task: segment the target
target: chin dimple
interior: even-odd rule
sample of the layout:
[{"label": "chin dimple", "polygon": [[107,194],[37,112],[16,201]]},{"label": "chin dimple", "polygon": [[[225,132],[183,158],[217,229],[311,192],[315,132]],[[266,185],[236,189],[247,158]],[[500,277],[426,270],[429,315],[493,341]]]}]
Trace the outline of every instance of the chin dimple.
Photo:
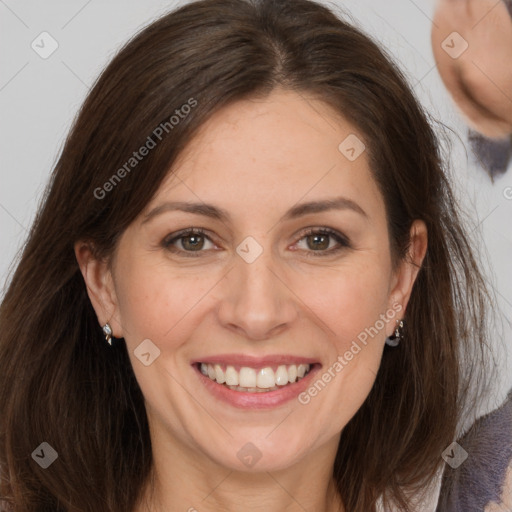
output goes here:
[{"label": "chin dimple", "polygon": [[218,364],[200,363],[200,370],[203,374],[219,384],[223,384],[232,389],[237,391],[258,392],[273,391],[303,378],[311,370],[311,365],[307,364],[289,365],[280,365],[275,368],[269,367],[257,369],[249,367],[241,367],[238,372],[232,365],[226,365],[225,370]]}]

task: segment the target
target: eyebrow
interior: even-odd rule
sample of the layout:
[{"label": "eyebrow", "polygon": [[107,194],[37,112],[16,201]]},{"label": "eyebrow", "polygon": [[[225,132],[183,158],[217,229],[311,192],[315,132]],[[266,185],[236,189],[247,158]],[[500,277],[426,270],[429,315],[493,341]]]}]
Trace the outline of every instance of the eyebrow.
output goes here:
[{"label": "eyebrow", "polygon": [[[308,214],[317,213],[333,210],[350,210],[359,214],[368,219],[368,215],[357,203],[350,199],[343,197],[334,197],[336,198],[308,202],[299,204],[294,206],[281,217],[280,221],[285,221],[297,218]],[[176,201],[171,202],[166,202],[150,210],[144,217],[142,224],[146,223],[162,213],[170,211],[181,211],[194,214],[201,215],[226,223],[230,222],[231,218],[230,214],[225,210],[214,205],[203,203],[195,203]]]}]

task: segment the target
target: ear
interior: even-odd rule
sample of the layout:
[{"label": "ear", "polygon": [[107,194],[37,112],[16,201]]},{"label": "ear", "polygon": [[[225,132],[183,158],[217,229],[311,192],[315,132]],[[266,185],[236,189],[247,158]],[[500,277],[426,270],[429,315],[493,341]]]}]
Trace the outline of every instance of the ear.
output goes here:
[{"label": "ear", "polygon": [[[399,310],[398,319],[404,318],[408,302],[417,276],[420,269],[427,250],[428,240],[428,235],[426,226],[424,222],[420,220],[415,220],[411,226],[410,235],[410,242],[407,254],[395,271],[392,282],[388,306],[398,312],[397,306],[402,306]],[[387,335],[390,336],[393,332],[396,326],[389,322]]]},{"label": "ear", "polygon": [[119,338],[123,337],[122,328],[119,320],[118,305],[112,274],[106,262],[95,257],[90,244],[83,242],[77,242],[74,247],[75,255],[87,288],[87,292],[98,319],[99,324],[103,327],[108,322],[112,328],[113,336]]}]

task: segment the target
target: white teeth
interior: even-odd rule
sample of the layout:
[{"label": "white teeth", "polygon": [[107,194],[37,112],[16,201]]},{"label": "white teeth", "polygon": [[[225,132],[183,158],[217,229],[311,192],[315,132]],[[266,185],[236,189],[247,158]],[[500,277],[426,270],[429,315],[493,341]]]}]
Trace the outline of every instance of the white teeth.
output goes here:
[{"label": "white teeth", "polygon": [[309,372],[311,365],[307,364],[291,365],[279,365],[275,371],[270,367],[262,368],[258,370],[250,367],[241,367],[238,372],[233,366],[227,365],[225,372],[220,364],[215,364],[201,363],[200,367],[201,373],[220,384],[224,384],[231,389],[248,392],[272,391],[302,378]]},{"label": "white teeth", "polygon": [[277,370],[275,373],[275,384],[278,385],[282,386],[287,384],[288,382],[288,372],[286,368],[286,366],[282,365],[277,368]]},{"label": "white teeth", "polygon": [[289,382],[291,383],[295,382],[295,381],[297,377],[297,367],[296,365],[292,365],[288,367],[288,372]]},{"label": "white teeth", "polygon": [[257,388],[271,388],[275,386],[275,381],[274,372],[272,368],[268,367],[260,369],[257,375],[256,384]]},{"label": "white teeth", "polygon": [[221,384],[225,382],[225,376],[224,372],[220,366],[221,365],[215,364],[217,365],[214,365],[216,377],[215,380],[219,383]]},{"label": "white teeth", "polygon": [[265,393],[265,392],[278,390],[278,387],[276,386],[273,387],[268,389],[260,388],[254,387],[256,388],[248,388],[237,386],[226,386],[230,389],[236,391],[248,392],[253,393]]},{"label": "white teeth", "polygon": [[239,374],[239,383],[238,383],[240,387],[252,388],[256,387],[256,372],[253,368],[245,367],[241,367]]},{"label": "white teeth", "polygon": [[226,384],[229,385],[238,386],[239,384],[239,375],[237,371],[235,370],[233,366],[227,366],[226,370],[225,375]]}]

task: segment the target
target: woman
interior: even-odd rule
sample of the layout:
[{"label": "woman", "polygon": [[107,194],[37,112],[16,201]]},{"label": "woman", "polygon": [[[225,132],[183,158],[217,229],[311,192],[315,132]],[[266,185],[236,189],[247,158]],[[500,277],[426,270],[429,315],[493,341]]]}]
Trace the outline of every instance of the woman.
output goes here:
[{"label": "woman", "polygon": [[[437,0],[431,32],[432,48],[441,78],[470,128],[468,142],[476,158],[477,168],[483,167],[493,179],[493,188],[498,187],[506,197],[512,183],[509,176],[497,178],[509,169],[512,156],[512,69],[510,54],[512,43],[512,0],[497,2],[489,0],[453,2],[449,0]],[[438,505],[439,512],[506,512],[512,510],[512,388],[501,406],[477,419],[457,442],[468,454],[467,462],[454,468],[447,468],[444,475]],[[505,295],[502,284],[500,279],[501,294]],[[487,225],[487,229],[494,230],[493,226]],[[487,194],[484,186],[482,195]]]},{"label": "woman", "polygon": [[441,454],[454,438],[474,395],[484,388],[480,373],[486,350],[485,287],[459,218],[432,129],[400,72],[376,44],[321,5],[304,0],[205,0],[186,5],[150,25],[125,46],[104,71],[85,102],[66,143],[18,267],[0,310],[1,491],[7,510],[26,511],[301,510],[366,512],[380,509],[425,510],[418,497],[431,487],[444,464]]}]

